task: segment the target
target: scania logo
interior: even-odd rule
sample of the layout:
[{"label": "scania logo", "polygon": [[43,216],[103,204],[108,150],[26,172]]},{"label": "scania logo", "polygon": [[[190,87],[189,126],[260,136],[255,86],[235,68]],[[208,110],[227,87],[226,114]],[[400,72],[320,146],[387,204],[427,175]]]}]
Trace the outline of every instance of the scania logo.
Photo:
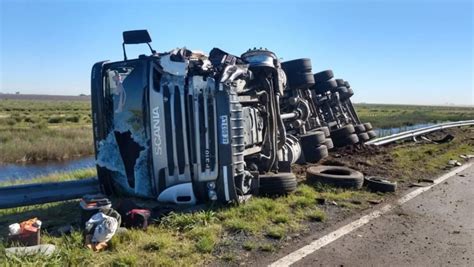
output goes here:
[{"label": "scania logo", "polygon": [[160,112],[159,107],[155,107],[152,111],[152,116],[153,136],[153,149],[155,154],[157,155],[161,155],[162,153],[162,143],[161,136],[160,117]]}]

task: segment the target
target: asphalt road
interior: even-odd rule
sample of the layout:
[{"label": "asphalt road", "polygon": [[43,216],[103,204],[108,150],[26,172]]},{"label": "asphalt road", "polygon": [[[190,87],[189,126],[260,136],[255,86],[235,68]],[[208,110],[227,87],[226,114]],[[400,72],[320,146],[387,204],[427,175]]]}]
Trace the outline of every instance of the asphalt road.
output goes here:
[{"label": "asphalt road", "polygon": [[311,254],[291,266],[474,266],[474,165],[467,169],[387,213]]}]

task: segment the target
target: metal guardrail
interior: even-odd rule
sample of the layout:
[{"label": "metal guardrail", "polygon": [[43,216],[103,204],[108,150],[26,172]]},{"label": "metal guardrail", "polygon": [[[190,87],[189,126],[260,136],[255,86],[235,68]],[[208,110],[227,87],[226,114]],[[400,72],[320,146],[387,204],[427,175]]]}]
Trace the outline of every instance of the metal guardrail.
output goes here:
[{"label": "metal guardrail", "polygon": [[465,121],[461,121],[444,123],[431,126],[417,129],[399,133],[388,136],[375,139],[365,143],[365,144],[378,146],[388,144],[397,141],[410,138],[436,131],[449,128],[465,126],[474,125],[474,120],[467,120]]},{"label": "metal guardrail", "polygon": [[98,179],[94,178],[88,178],[79,180],[62,182],[42,183],[29,184],[0,187],[0,209],[31,205],[36,204],[40,204],[52,202],[68,200],[80,198],[84,195],[89,194],[95,194],[100,192]]}]

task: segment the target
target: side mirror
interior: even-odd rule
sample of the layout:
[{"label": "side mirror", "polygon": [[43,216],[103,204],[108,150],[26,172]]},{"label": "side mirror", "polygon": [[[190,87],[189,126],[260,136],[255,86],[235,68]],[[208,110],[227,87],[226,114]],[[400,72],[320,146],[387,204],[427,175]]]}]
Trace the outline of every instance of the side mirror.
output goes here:
[{"label": "side mirror", "polygon": [[122,44],[124,56],[124,60],[127,60],[127,57],[125,47],[126,44],[141,44],[146,43],[150,49],[152,54],[156,53],[155,52],[152,48],[150,44],[151,40],[152,41],[150,36],[147,30],[134,30],[132,31],[124,31],[123,34],[123,44]]},{"label": "side mirror", "polygon": [[134,44],[149,43],[152,41],[150,36],[147,30],[135,30],[131,31],[124,31],[123,34],[123,43],[126,44]]}]

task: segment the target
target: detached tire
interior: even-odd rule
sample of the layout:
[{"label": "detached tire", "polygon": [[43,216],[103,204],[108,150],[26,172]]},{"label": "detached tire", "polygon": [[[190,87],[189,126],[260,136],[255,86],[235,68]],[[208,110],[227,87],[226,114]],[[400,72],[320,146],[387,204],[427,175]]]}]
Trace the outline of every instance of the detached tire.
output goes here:
[{"label": "detached tire", "polygon": [[338,129],[331,131],[330,134],[333,139],[340,139],[350,135],[354,133],[355,131],[354,127],[352,124],[348,124]]},{"label": "detached tire", "polygon": [[308,182],[314,183],[318,183],[330,185],[343,188],[361,188],[364,181],[364,177],[362,173],[352,169],[346,167],[336,166],[314,166],[307,169],[306,177]]},{"label": "detached tire", "polygon": [[364,133],[366,132],[357,134],[360,143],[364,143],[369,140],[370,140],[370,138],[368,134],[369,133]]},{"label": "detached tire", "polygon": [[375,131],[371,130],[372,131],[368,131],[367,133],[369,137],[369,139],[373,139],[377,137],[377,133],[376,135]]},{"label": "detached tire", "polygon": [[281,172],[276,174],[267,174],[259,175],[259,194],[268,196],[283,195],[287,194],[296,190],[297,185],[296,176],[292,173]]},{"label": "detached tire", "polygon": [[314,78],[315,82],[324,82],[333,78],[334,76],[332,70],[326,70],[314,74]]},{"label": "detached tire", "polygon": [[350,84],[346,81],[344,83],[345,87],[349,89],[350,88]]},{"label": "detached tire", "polygon": [[366,123],[363,123],[364,127],[365,127],[366,131],[369,131],[373,129],[373,128],[370,122]]},{"label": "detached tire", "polygon": [[367,187],[369,189],[372,191],[377,192],[395,192],[397,188],[397,184],[396,182],[392,182],[382,178],[378,177],[368,177],[364,179],[364,183]]}]

